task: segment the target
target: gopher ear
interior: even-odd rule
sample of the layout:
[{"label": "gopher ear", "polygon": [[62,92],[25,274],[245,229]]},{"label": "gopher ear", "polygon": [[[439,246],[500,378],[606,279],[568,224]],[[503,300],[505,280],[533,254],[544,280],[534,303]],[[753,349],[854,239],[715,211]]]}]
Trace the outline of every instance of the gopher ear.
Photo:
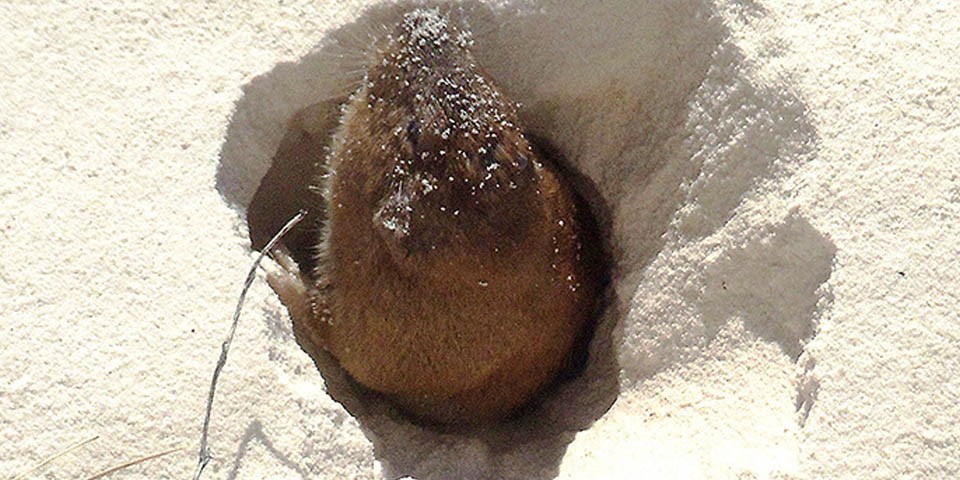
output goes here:
[{"label": "gopher ear", "polygon": [[410,254],[409,248],[411,236],[411,219],[414,209],[412,203],[416,194],[405,182],[400,182],[395,191],[390,195],[381,200],[379,207],[374,214],[372,220],[374,228],[377,232],[395,261],[400,262]]}]

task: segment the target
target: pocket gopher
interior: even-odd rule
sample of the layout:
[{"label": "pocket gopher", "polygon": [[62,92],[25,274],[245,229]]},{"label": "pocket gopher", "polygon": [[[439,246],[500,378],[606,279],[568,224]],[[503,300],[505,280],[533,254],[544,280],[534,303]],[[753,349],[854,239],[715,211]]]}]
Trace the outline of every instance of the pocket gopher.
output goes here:
[{"label": "pocket gopher", "polygon": [[392,398],[414,416],[446,424],[474,424],[503,418],[529,402],[568,365],[575,346],[589,336],[601,284],[599,244],[594,220],[550,156],[535,146],[521,128],[516,109],[478,65],[470,51],[471,37],[434,9],[410,11],[378,47],[361,86],[347,101],[320,184],[326,217],[308,290],[277,279],[271,282],[310,341],[325,348],[358,383]]}]

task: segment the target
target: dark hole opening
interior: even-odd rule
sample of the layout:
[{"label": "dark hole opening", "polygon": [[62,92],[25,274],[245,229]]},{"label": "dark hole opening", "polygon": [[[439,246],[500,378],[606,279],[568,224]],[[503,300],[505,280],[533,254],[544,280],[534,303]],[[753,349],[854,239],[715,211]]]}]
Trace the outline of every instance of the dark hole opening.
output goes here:
[{"label": "dark hole opening", "polygon": [[[282,225],[303,208],[309,212],[302,222],[288,233],[283,242],[302,272],[314,273],[316,265],[315,255],[325,217],[323,196],[317,186],[324,171],[331,136],[339,121],[341,99],[334,99],[306,107],[294,115],[272,161],[247,210],[248,227],[253,249],[261,250]],[[601,297],[596,299],[591,325],[582,332],[567,363],[549,387],[509,418],[508,422],[534,416],[541,402],[550,397],[565,383],[583,374],[590,356],[590,346],[598,324],[611,303],[612,253],[610,239],[611,214],[608,207],[593,182],[570,166],[560,151],[543,137],[527,135],[542,157],[552,159],[564,179],[571,184],[578,197],[577,219],[584,231],[582,239],[589,262],[599,271]],[[302,338],[297,338],[304,350],[314,358],[322,372],[337,362],[328,354],[316,345],[305,345]],[[349,381],[359,400],[383,397]],[[430,425],[439,431],[451,431],[448,427],[405,417],[419,424]],[[334,392],[330,392],[337,400],[343,402]]]}]

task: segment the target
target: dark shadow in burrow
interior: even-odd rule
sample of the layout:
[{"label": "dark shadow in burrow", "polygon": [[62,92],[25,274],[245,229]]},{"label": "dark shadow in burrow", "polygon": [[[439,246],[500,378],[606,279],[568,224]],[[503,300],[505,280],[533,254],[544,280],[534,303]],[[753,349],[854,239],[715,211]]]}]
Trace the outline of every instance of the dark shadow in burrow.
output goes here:
[{"label": "dark shadow in burrow", "polygon": [[[705,235],[724,223],[747,190],[774,171],[778,153],[799,158],[810,149],[813,129],[806,120],[804,105],[785,91],[752,87],[742,74],[743,56],[732,44],[716,8],[706,1],[568,2],[557,0],[530,6],[485,7],[478,2],[465,2],[445,10],[475,31],[477,59],[511,99],[522,103],[521,115],[531,133],[556,147],[566,158],[570,170],[580,173],[597,187],[591,206],[607,205],[615,271],[608,305],[589,347],[589,359],[581,375],[561,383],[531,411],[518,420],[469,432],[439,432],[411,423],[375,395],[358,388],[329,356],[297,335],[302,347],[312,354],[332,396],[360,421],[389,477],[408,475],[423,479],[456,478],[555,478],[568,443],[607,411],[618,395],[618,367],[614,346],[615,330],[646,267],[663,246],[663,236],[676,212],[686,204],[684,187],[700,175],[707,147],[722,155],[732,155],[722,148],[723,138],[734,138],[736,127],[697,120],[722,118],[722,114],[706,116],[694,107],[705,83],[714,82],[740,93],[739,103],[769,113],[778,128],[752,132],[767,141],[770,152],[744,152],[742,161],[763,164],[759,175],[743,176],[730,171],[728,181],[693,235]],[[314,52],[293,63],[283,63],[245,85],[228,128],[215,183],[222,196],[248,220],[253,246],[262,245],[298,208],[311,207],[312,216],[287,242],[305,264],[322,218],[311,172],[324,158],[324,148],[337,121],[336,107],[355,84],[344,69],[344,48],[396,22],[411,3],[373,6],[354,22],[327,33]],[[251,202],[263,178],[267,184],[262,198],[283,198],[288,200]],[[689,140],[702,135],[716,141],[696,146]],[[723,100],[706,105],[722,111]]]}]

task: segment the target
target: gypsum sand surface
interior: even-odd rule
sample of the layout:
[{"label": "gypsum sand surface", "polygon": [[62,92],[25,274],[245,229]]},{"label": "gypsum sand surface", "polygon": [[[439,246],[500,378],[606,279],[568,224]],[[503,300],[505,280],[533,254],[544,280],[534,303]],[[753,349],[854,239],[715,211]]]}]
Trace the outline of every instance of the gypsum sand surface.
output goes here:
[{"label": "gypsum sand surface", "polygon": [[[325,393],[324,380],[293,339],[285,311],[262,282],[255,285],[217,396],[211,435],[215,456],[207,478],[417,476],[587,477],[645,472],[651,476],[948,477],[960,470],[957,426],[960,358],[956,292],[958,239],[957,78],[957,13],[933,3],[878,8],[860,3],[678,2],[625,2],[567,6],[560,2],[494,2],[476,51],[481,63],[581,172],[591,177],[614,208],[614,239],[621,253],[616,293],[621,313],[608,337],[618,386],[614,404],[587,428],[515,441],[434,434],[376,411],[359,421]],[[6,333],[0,345],[0,471],[18,473],[73,443],[99,434],[101,439],[58,460],[44,470],[46,478],[75,478],[148,453],[183,446],[187,452],[131,468],[126,475],[183,478],[195,468],[195,446],[209,375],[250,257],[242,211],[294,111],[324,97],[315,88],[336,86],[334,76],[323,77],[323,58],[309,53],[327,33],[356,24],[365,2],[311,5],[254,3],[242,6],[3,5],[3,18],[0,198],[5,244],[16,253],[3,256],[0,313]],[[544,405],[541,419],[562,418],[597,401],[571,385]]]}]

